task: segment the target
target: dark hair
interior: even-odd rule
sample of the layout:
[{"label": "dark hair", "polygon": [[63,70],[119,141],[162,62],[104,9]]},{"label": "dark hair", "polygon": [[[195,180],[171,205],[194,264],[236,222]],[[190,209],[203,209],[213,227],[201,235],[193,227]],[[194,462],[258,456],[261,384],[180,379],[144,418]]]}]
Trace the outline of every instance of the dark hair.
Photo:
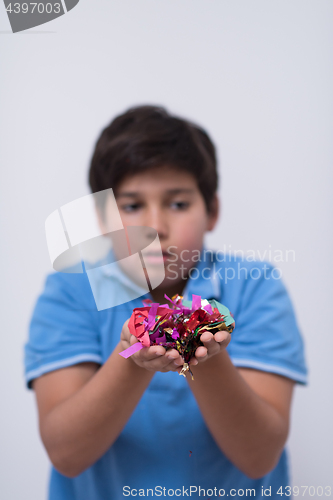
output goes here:
[{"label": "dark hair", "polygon": [[115,191],[123,178],[129,174],[134,174],[146,169],[165,165],[174,166],[190,173],[195,177],[199,189],[203,196],[208,214],[212,209],[212,200],[218,186],[218,177],[215,147],[204,129],[191,122],[169,114],[167,110],[159,106],[144,105],[128,109],[125,113],[118,116],[104,129],[96,143],[89,170],[89,183],[93,194],[111,187]]}]

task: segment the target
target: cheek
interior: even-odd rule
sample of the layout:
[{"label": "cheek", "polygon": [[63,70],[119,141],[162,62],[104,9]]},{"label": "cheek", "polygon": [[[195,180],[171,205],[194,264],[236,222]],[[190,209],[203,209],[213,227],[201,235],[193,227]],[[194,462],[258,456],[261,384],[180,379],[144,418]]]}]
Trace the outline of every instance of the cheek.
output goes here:
[{"label": "cheek", "polygon": [[174,233],[175,240],[176,238],[180,245],[182,241],[186,247],[192,246],[201,245],[202,240],[206,230],[206,222],[202,219],[193,217],[182,224],[174,228]]},{"label": "cheek", "polygon": [[182,250],[186,250],[190,252],[190,253],[194,251],[200,250],[203,242],[203,235],[200,231],[189,228],[189,229],[181,231],[173,240],[173,244],[177,246],[178,253],[182,251]]}]

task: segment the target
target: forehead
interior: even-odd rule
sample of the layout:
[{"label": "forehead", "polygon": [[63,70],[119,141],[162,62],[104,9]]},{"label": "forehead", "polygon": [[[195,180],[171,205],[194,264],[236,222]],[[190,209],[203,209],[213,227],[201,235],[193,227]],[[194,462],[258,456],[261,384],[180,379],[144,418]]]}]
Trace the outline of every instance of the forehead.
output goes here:
[{"label": "forehead", "polygon": [[116,196],[122,196],[128,193],[146,194],[154,192],[155,193],[170,193],[178,191],[193,193],[198,191],[196,180],[194,176],[188,172],[172,167],[166,166],[148,169],[138,173],[128,175],[122,179],[115,192]]}]

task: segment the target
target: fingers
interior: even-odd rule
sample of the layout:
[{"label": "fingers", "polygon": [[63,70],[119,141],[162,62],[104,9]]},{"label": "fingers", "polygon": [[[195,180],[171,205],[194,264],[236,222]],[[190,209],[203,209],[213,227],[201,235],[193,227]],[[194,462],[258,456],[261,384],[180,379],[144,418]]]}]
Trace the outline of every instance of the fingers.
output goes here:
[{"label": "fingers", "polygon": [[203,361],[209,358],[209,357],[218,353],[227,346],[230,341],[231,336],[228,332],[223,330],[213,334],[209,331],[203,331],[200,337],[201,342],[205,345],[197,347],[195,354],[195,358],[199,361]]},{"label": "fingers", "polygon": [[135,354],[136,359],[143,361],[153,361],[151,360],[157,359],[162,356],[166,353],[166,350],[161,346],[152,346],[150,347],[145,347],[136,353]]},{"label": "fingers", "polygon": [[227,347],[231,340],[231,334],[227,331],[219,331],[221,332],[217,332],[214,336],[216,342],[220,345],[220,349],[224,349]]},{"label": "fingers", "polygon": [[165,354],[165,358],[169,361],[168,362],[165,367],[165,371],[175,371],[179,369],[183,366],[184,362],[184,361],[177,350],[173,349],[171,349]]},{"label": "fingers", "polygon": [[205,331],[201,334],[200,339],[204,344],[206,343],[208,344],[214,338],[213,334],[209,331]]},{"label": "fingers", "polygon": [[[166,350],[162,345],[153,345],[155,346],[144,347],[131,356],[132,361],[143,368],[154,371],[175,371],[181,369],[184,363],[184,361],[176,349],[172,349]],[[135,344],[140,341],[136,337],[131,334],[128,327],[129,319],[123,324],[121,335],[121,339],[124,346],[124,349]]]},{"label": "fingers", "polygon": [[165,355],[167,359],[171,362],[173,361],[177,361],[178,365],[182,362],[181,356],[180,356],[179,352],[175,349],[171,349],[167,351]]},{"label": "fingers", "polygon": [[214,334],[214,340],[219,343],[222,344],[226,344],[226,345],[230,342],[231,336],[229,332],[227,331],[218,331],[218,332]]},{"label": "fingers", "polygon": [[142,349],[133,355],[132,357],[135,362],[141,366],[149,370],[166,372],[167,371],[174,371],[178,369],[184,362],[179,353],[174,349],[166,351],[162,346],[150,346]]},{"label": "fingers", "polygon": [[204,331],[201,335],[200,339],[201,341],[204,345],[198,347],[195,353],[195,357],[199,360],[201,361],[207,359],[209,355],[211,355],[215,354],[219,351],[220,347],[219,346],[216,342],[212,333],[208,331]]},{"label": "fingers", "polygon": [[229,342],[231,338],[231,336],[229,332],[224,330],[220,330],[222,331],[219,331],[214,334],[208,331],[203,332],[201,335],[200,339],[207,348],[208,349],[216,343],[220,344],[220,348],[223,343],[223,347],[225,347]]}]

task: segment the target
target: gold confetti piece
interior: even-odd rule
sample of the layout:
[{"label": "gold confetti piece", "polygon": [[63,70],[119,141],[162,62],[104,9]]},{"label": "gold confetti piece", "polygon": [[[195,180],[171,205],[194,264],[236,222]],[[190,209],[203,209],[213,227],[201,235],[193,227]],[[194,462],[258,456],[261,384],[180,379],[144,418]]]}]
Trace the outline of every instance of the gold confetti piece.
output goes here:
[{"label": "gold confetti piece", "polygon": [[186,375],[188,371],[191,375],[192,380],[194,380],[194,377],[192,372],[190,368],[188,363],[185,362],[179,374],[184,376],[186,379]]}]

